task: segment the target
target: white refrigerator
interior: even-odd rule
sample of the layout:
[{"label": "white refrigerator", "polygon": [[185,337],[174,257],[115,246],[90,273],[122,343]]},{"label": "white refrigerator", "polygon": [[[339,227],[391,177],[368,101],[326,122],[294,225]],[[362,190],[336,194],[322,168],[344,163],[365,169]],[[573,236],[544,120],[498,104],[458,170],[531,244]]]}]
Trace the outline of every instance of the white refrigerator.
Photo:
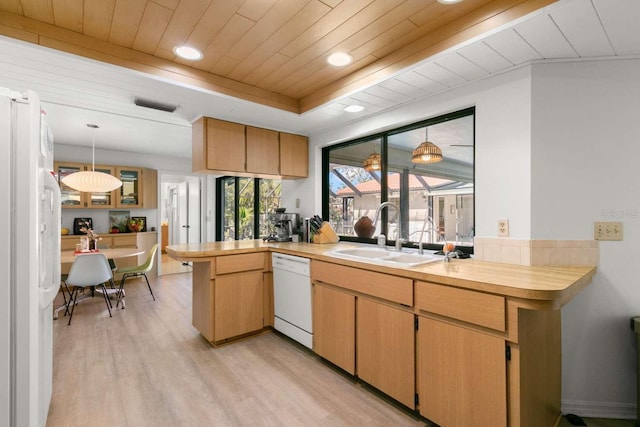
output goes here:
[{"label": "white refrigerator", "polygon": [[0,87],[0,329],[0,425],[13,426],[45,426],[52,390],[52,305],[60,285],[60,191],[53,174],[53,139],[46,122],[46,114],[42,112],[38,96],[34,92],[19,93]]}]

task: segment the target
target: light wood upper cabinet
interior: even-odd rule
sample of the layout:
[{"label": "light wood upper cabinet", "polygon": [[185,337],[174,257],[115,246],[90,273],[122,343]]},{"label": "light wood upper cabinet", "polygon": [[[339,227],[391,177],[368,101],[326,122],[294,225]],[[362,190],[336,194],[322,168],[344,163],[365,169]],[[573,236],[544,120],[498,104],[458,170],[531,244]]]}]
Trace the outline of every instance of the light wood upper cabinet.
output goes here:
[{"label": "light wood upper cabinet", "polygon": [[213,170],[222,171],[232,171],[245,172],[245,154],[246,150],[245,139],[245,126],[241,124],[204,117],[193,123],[192,127],[193,171]]},{"label": "light wood upper cabinet", "polygon": [[[116,207],[116,192],[114,191],[99,193],[86,193],[75,190],[63,184],[62,179],[70,174],[81,171],[91,171],[93,166],[81,163],[59,162],[55,162],[54,166],[61,191],[61,204],[63,208],[112,208]],[[116,176],[116,168],[112,166],[95,165],[95,171],[104,173]]]},{"label": "light wood upper cabinet", "polygon": [[117,190],[116,207],[119,208],[141,208],[143,203],[142,198],[142,168],[121,167],[117,167],[116,172],[116,176],[121,180],[123,185]]},{"label": "light wood upper cabinet", "polygon": [[246,172],[258,174],[279,175],[279,143],[278,132],[271,130],[247,126],[246,129]]},{"label": "light wood upper cabinet", "polygon": [[127,167],[103,165],[95,165],[95,171],[114,175],[123,182],[123,186],[110,192],[98,193],[85,193],[74,190],[62,183],[62,178],[72,173],[92,169],[92,165],[68,162],[55,162],[54,167],[61,190],[62,199],[61,204],[62,208],[104,208],[138,208],[157,209],[157,170],[135,167]]},{"label": "light wood upper cabinet", "polygon": [[280,175],[290,177],[308,177],[308,139],[304,136],[280,132],[280,171]]},{"label": "light wood upper cabinet", "polygon": [[142,198],[143,202],[142,207],[146,209],[157,209],[158,191],[158,181],[157,170],[153,169],[143,168],[142,171],[142,185],[143,189],[142,194]]},{"label": "light wood upper cabinet", "polygon": [[192,172],[211,172],[239,176],[274,178],[306,178],[308,174],[308,142],[306,137],[210,118],[204,116],[192,123]]}]

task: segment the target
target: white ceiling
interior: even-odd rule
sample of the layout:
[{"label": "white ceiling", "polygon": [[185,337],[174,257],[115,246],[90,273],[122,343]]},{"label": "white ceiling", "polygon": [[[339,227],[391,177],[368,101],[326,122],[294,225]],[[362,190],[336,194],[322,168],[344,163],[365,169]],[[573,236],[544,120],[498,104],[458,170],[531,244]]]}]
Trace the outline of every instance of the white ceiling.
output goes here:
[{"label": "white ceiling", "polygon": [[[393,77],[309,112],[299,115],[160,79],[149,75],[6,38],[0,36],[0,85],[17,91],[34,90],[41,98],[57,143],[80,146],[91,146],[91,132],[86,123],[97,123],[101,127],[96,133],[96,148],[187,158],[191,157],[191,121],[202,115],[301,134],[309,135],[378,113],[382,111],[536,61],[549,60],[577,60],[640,56],[640,0],[561,0],[516,22],[428,59]],[[173,114],[135,106],[133,102],[136,97],[179,106]],[[353,103],[365,105],[365,111],[358,113],[345,113],[342,108]]]}]

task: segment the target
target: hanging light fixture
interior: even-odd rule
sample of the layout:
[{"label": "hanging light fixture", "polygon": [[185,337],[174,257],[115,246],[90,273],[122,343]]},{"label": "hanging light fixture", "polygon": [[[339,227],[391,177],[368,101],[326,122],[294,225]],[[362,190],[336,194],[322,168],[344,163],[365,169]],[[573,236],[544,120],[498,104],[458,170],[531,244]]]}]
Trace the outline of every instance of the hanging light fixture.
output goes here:
[{"label": "hanging light fixture", "polygon": [[425,141],[418,146],[412,153],[412,163],[434,163],[442,161],[443,157],[441,149],[433,143],[428,141],[428,132],[426,127],[425,130]]},{"label": "hanging light fixture", "polygon": [[122,182],[113,175],[95,171],[95,130],[99,127],[94,124],[87,124],[88,127],[93,129],[92,142],[92,170],[75,172],[66,176],[62,179],[62,183],[67,186],[78,191],[83,192],[100,193],[109,192],[122,186]]},{"label": "hanging light fixture", "polygon": [[363,165],[363,169],[370,172],[373,171],[379,171],[381,168],[381,155],[375,152],[371,154],[364,160]]}]

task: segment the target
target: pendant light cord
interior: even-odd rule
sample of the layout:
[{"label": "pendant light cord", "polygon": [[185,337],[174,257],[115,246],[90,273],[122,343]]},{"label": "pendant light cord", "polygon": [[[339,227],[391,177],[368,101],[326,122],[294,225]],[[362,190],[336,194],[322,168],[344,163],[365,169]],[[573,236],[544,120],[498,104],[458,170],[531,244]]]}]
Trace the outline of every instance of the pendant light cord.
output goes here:
[{"label": "pendant light cord", "polygon": [[95,132],[98,127],[98,125],[92,124],[87,124],[87,126],[93,129],[92,136],[92,171],[95,172]]}]

